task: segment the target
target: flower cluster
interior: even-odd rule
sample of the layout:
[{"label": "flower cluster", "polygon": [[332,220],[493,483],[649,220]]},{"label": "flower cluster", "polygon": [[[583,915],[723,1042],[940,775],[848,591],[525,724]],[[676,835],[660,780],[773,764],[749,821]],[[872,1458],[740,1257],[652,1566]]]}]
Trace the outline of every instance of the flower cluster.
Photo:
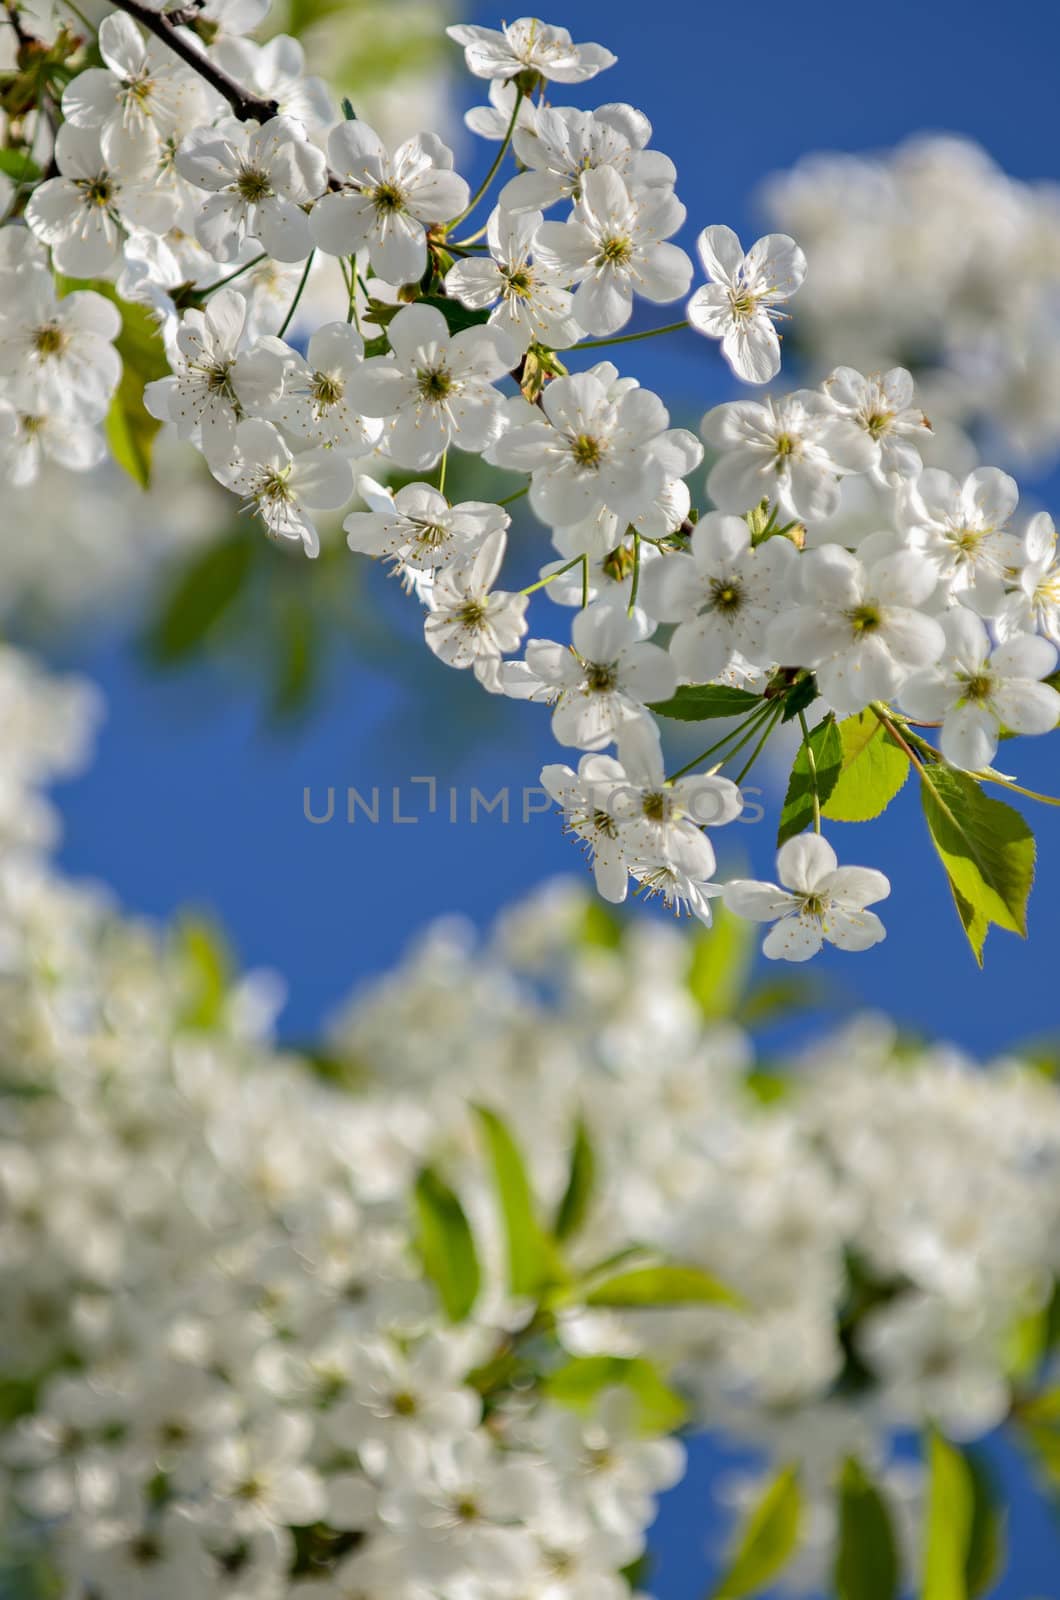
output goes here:
[{"label": "flower cluster", "polygon": [[[954,1051],[903,1046],[885,1019],[865,1017],[784,1067],[761,1070],[743,1028],[714,1014],[703,981],[725,958],[708,933],[695,950],[671,928],[638,921],[623,936],[577,888],[559,882],[503,916],[483,943],[452,923],[429,931],[400,967],[354,996],[313,1058],[279,1050],[270,1038],[278,985],[264,974],[237,977],[200,924],[148,929],[57,873],[37,845],[4,839],[0,857],[0,1051],[6,1112],[0,1147],[0,1338],[5,1354],[0,1490],[3,1559],[37,1550],[71,1594],[109,1600],[392,1597],[493,1600],[622,1600],[658,1495],[683,1471],[678,1427],[714,1428],[799,1482],[790,1582],[819,1593],[835,1558],[838,1476],[853,1457],[875,1482],[907,1579],[915,1578],[921,1472],[893,1456],[894,1431],[933,1423],[957,1443],[1033,1416],[1059,1251],[1060,1102],[1047,1076],[1012,1060],[985,1074]],[[82,753],[89,704],[78,687],[48,683],[14,655],[3,662],[7,741],[23,802]],[[497,1174],[526,1189],[513,1212],[498,1202]]]},{"label": "flower cluster", "polygon": [[798,350],[821,375],[840,361],[868,368],[914,364],[931,417],[969,432],[1008,457],[1054,464],[1060,449],[1060,363],[1056,355],[1057,299],[1060,288],[1060,221],[1054,184],[1020,182],[1002,171],[982,148],[963,137],[918,136],[879,154],[822,153],[804,157],[789,171],[773,176],[763,187],[762,206],[773,224],[794,231],[813,261],[813,270],[799,303]]},{"label": "flower cluster", "polygon": [[[100,416],[124,370],[111,341],[139,325],[116,308],[155,313],[166,369],[141,383],[143,415],[168,423],[273,538],[319,553],[321,516],[340,514],[351,549],[387,560],[422,607],[428,649],[496,695],[548,703],[556,742],[581,754],[543,772],[607,899],[652,894],[706,922],[719,895],[739,914],[778,923],[765,952],[801,961],[828,943],[863,950],[884,936],[874,905],[890,891],[880,872],[839,866],[827,841],[793,842],[807,828],[877,816],[914,768],[925,790],[928,818],[977,959],[990,923],[1024,932],[1034,848],[1024,822],[980,785],[1015,785],[992,766],[1001,736],[1050,732],[1060,719],[1055,673],[1060,569],[1049,519],[1019,520],[1014,480],[988,465],[957,478],[924,458],[931,430],[904,366],[871,373],[837,365],[819,387],[719,405],[696,433],[673,425],[664,401],[597,352],[645,333],[623,334],[637,303],[682,304],[682,319],[648,334],[691,328],[717,343],[735,376],[757,386],[777,377],[783,309],[804,283],[806,257],[788,234],[771,233],[746,250],[727,226],[702,228],[697,247],[706,283],[673,238],[685,221],[672,160],[651,147],[651,124],[637,107],[611,103],[586,112],[552,101],[565,84],[592,82],[615,58],[538,20],[448,30],[490,97],[467,120],[497,151],[474,194],[440,135],[423,131],[394,145],[344,103],[339,119],[291,41],[261,46],[241,36],[253,9],[224,3],[213,16],[148,10],[129,0],[103,19],[96,42],[103,66],[65,66],[51,176],[15,189],[0,264],[10,285],[8,426],[19,479],[31,475],[39,448],[94,455],[102,444],[65,418]],[[741,814],[739,786],[779,725],[797,719],[803,738],[778,831],[780,885],[719,882],[711,831]],[[512,588],[508,507],[523,496],[556,553],[530,585]],[[664,755],[657,717],[693,721],[739,715],[699,758],[674,770]],[[449,499],[445,474],[456,451],[523,481],[496,501]],[[1019,843],[1000,887],[980,853],[953,878],[948,826]],[[293,331],[311,276],[323,264],[343,290],[340,314]],[[536,627],[546,600],[575,612],[568,635]],[[279,274],[291,288],[282,320],[259,286]],[[59,297],[53,272],[102,283]],[[491,198],[510,152],[517,169]],[[691,477],[708,457],[704,498]]]}]

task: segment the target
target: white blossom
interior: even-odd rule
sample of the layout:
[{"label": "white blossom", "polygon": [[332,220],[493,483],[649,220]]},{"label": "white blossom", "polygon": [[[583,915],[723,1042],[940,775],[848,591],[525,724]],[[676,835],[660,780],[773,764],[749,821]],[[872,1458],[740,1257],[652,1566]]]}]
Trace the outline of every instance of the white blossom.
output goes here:
[{"label": "white blossom", "polygon": [[193,186],[210,192],[195,218],[195,231],[200,242],[219,262],[236,261],[246,240],[255,241],[279,262],[303,261],[312,248],[309,219],[303,207],[324,193],[327,173],[324,155],[307,140],[299,123],[279,115],[259,127],[245,125],[232,120],[197,130],[185,139],[175,157],[177,171]]},{"label": "white blossom", "polygon": [[724,885],[725,904],[737,914],[755,921],[776,923],[763,942],[762,951],[768,958],[802,962],[817,954],[825,940],[844,950],[865,950],[883,939],[886,931],[877,915],[865,908],[887,897],[891,887],[885,875],[871,868],[839,867],[833,848],[819,834],[802,834],[788,840],[778,851],[777,868],[782,887],[772,883],[735,879]]},{"label": "white blossom", "polygon": [[696,290],[687,306],[689,324],[705,335],[721,339],[724,356],[738,376],[750,383],[767,383],[781,368],[780,342],[773,323],[785,314],[778,309],[800,288],[806,273],[806,257],[793,239],[783,234],[771,234],[758,240],[745,255],[737,235],[728,227],[718,225],[702,230],[696,244],[705,273],[712,281]]},{"label": "white blossom", "polygon": [[499,31],[475,25],[454,25],[445,29],[449,37],[464,48],[468,70],[478,78],[509,79],[528,71],[548,81],[566,84],[586,81],[614,63],[617,57],[598,43],[575,45],[566,29],[541,22],[535,18],[521,18]]},{"label": "white blossom", "polygon": [[1040,681],[1056,669],[1057,647],[1044,638],[1015,634],[992,650],[985,624],[963,607],[951,612],[943,620],[946,649],[940,663],[908,677],[900,691],[901,704],[912,717],[942,724],[940,746],[943,754],[953,765],[975,771],[991,765],[1003,727],[1025,735],[1049,733],[1060,721],[1060,692]]}]

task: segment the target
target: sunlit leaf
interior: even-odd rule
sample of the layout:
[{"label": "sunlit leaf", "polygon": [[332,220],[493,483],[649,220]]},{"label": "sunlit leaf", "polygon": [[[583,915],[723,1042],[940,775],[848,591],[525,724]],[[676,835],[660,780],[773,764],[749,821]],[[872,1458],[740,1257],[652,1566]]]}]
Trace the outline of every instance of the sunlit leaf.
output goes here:
[{"label": "sunlit leaf", "polygon": [[921,786],[923,807],[930,834],[946,872],[954,901],[978,963],[982,965],[983,946],[990,923],[1026,936],[1026,906],[1034,878],[1035,846],[1033,833],[1020,814],[1006,803],[987,797],[972,776],[954,769],[934,765],[925,771]]},{"label": "sunlit leaf", "polygon": [[842,766],[829,797],[822,807],[824,815],[832,820],[854,822],[871,820],[882,813],[898,793],[907,779],[910,768],[909,757],[894,742],[871,711],[865,710],[839,723],[838,730],[842,745]]},{"label": "sunlit leaf", "polygon": [[447,1315],[452,1322],[462,1321],[471,1311],[479,1292],[480,1272],[472,1231],[457,1196],[431,1168],[424,1168],[417,1177],[414,1189],[418,1249],[427,1274],[436,1287]]},{"label": "sunlit leaf", "polygon": [[756,1594],[784,1569],[797,1547],[802,1519],[802,1503],[796,1467],[790,1465],[779,1472],[749,1514],[739,1532],[722,1577],[711,1591],[711,1600],[736,1600]]},{"label": "sunlit leaf", "polygon": [[814,818],[814,794],[822,807],[834,788],[842,766],[843,746],[834,717],[830,714],[809,732],[798,751],[793,766],[781,814],[778,832],[778,845],[812,825]]}]

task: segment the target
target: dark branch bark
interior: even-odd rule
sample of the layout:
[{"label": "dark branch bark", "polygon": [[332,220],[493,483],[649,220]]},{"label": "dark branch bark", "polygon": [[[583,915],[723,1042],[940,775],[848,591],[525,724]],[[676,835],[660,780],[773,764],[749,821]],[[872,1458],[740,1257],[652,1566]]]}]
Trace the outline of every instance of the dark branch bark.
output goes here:
[{"label": "dark branch bark", "polygon": [[116,8],[126,13],[159,39],[229,103],[235,116],[242,121],[257,121],[263,123],[279,114],[278,103],[251,94],[214,63],[201,48],[178,30],[169,15],[153,11],[136,0],[111,0]]}]

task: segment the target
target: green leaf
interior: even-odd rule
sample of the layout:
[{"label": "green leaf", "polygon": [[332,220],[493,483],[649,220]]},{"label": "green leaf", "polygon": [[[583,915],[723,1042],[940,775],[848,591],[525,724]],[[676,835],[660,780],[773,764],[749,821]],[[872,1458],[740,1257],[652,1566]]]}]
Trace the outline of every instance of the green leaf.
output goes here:
[{"label": "green leaf", "polygon": [[[834,788],[842,766],[843,748],[834,716],[830,713],[808,733],[795,758],[781,815],[778,833],[778,846],[811,826],[814,819],[813,799],[815,788],[822,807]],[[811,773],[810,758],[812,752],[816,771]]]},{"label": "green leaf", "polygon": [[487,323],[491,314],[489,310],[477,310],[466,307],[458,300],[438,295],[424,295],[416,302],[440,310],[445,318],[449,333],[454,335],[467,329]]},{"label": "green leaf", "polygon": [[755,931],[751,922],[722,909],[715,910],[711,929],[699,929],[693,941],[687,984],[703,1015],[709,1020],[732,1017],[745,994],[754,959]]},{"label": "green leaf", "polygon": [[848,1458],[841,1471],[839,1486],[839,1531],[834,1578],[836,1600],[898,1600],[901,1584],[896,1540],[888,1507],[879,1490],[856,1459]]},{"label": "green leaf", "polygon": [[658,715],[681,720],[696,721],[726,717],[736,717],[762,704],[761,697],[740,689],[723,685],[703,685],[699,686],[680,686],[671,699],[651,705],[650,709]]},{"label": "green leaf", "polygon": [[420,1170],[414,1189],[414,1202],[417,1224],[417,1246],[427,1274],[437,1288],[446,1314],[452,1322],[460,1322],[470,1313],[480,1289],[480,1270],[471,1228],[457,1196],[430,1167]]},{"label": "green leaf", "polygon": [[591,1205],[595,1180],[595,1157],[587,1128],[580,1117],[575,1127],[567,1185],[558,1207],[553,1230],[556,1240],[565,1240],[577,1232],[583,1225]]},{"label": "green leaf", "polygon": [[978,964],[982,965],[983,946],[990,923],[1026,937],[1026,907],[1034,876],[1035,848],[1033,833],[1020,814],[1006,803],[986,797],[972,776],[949,767],[933,766],[925,770],[922,781],[922,803],[930,834],[947,875],[954,901]]},{"label": "green leaf", "polygon": [[709,1303],[733,1306],[740,1304],[739,1298],[715,1277],[697,1268],[678,1264],[662,1264],[633,1267],[591,1284],[584,1296],[584,1303],[588,1305],[615,1307],[656,1307],[695,1303]]},{"label": "green leaf", "polygon": [[971,1527],[965,1564],[965,1580],[969,1600],[988,1594],[1003,1571],[1006,1561],[1006,1518],[993,1477],[980,1453],[964,1449],[962,1453],[970,1475],[973,1499]]},{"label": "green leaf", "polygon": [[122,376],[109,408],[105,422],[106,435],[115,461],[144,489],[150,484],[153,441],[162,424],[149,414],[143,403],[144,385],[167,375],[170,370],[161,333],[156,319],[146,306],[122,300],[105,280],[76,280],[59,277],[56,282],[60,295],[88,288],[112,301],[122,314],[122,328],[114,344],[123,364]]},{"label": "green leaf", "polygon": [[646,1358],[605,1355],[572,1358],[547,1376],[543,1385],[544,1393],[554,1401],[577,1411],[591,1411],[602,1392],[619,1387],[628,1388],[636,1398],[638,1422],[643,1431],[654,1434],[673,1432],[687,1420],[688,1409],[684,1401],[663,1379],[654,1365]]},{"label": "green leaf", "polygon": [[565,1277],[554,1244],[538,1224],[532,1190],[520,1151],[507,1126],[494,1112],[483,1106],[475,1106],[475,1111],[484,1132],[506,1238],[509,1288],[515,1295],[536,1295],[543,1289]]},{"label": "green leaf", "polygon": [[971,1472],[963,1455],[932,1428],[927,1437],[928,1487],[925,1530],[922,1600],[969,1600],[966,1572],[971,1536],[974,1494]]},{"label": "green leaf", "polygon": [[623,931],[621,920],[596,896],[586,901],[581,927],[581,941],[584,946],[606,949],[619,949],[622,943]]},{"label": "green leaf", "polygon": [[275,666],[271,699],[271,714],[279,720],[292,718],[305,708],[312,695],[319,666],[318,645],[320,636],[307,607],[292,595],[282,609],[275,647]]},{"label": "green leaf", "polygon": [[781,718],[782,724],[793,720],[799,713],[807,710],[817,698],[819,692],[817,682],[813,673],[807,673],[805,677],[800,678],[788,691],[784,697],[784,707]]},{"label": "green leaf", "polygon": [[840,722],[838,728],[843,750],[841,770],[823,811],[829,819],[847,822],[868,821],[881,814],[901,789],[910,772],[909,756],[894,743],[870,710],[865,710]]},{"label": "green leaf", "polygon": [[146,647],[156,661],[166,665],[190,655],[238,597],[250,574],[255,550],[254,541],[241,533],[210,545],[195,556],[179,575],[163,601],[146,637]]},{"label": "green leaf", "polygon": [[42,172],[28,149],[0,149],[0,172],[18,184],[36,183],[42,176]]},{"label": "green leaf", "polygon": [[235,971],[235,963],[230,949],[223,935],[213,922],[205,917],[187,913],[179,918],[174,933],[176,952],[185,969],[187,995],[181,1014],[181,1024],[189,1029],[204,1030],[216,1028],[221,1018]]},{"label": "green leaf", "polygon": [[756,1593],[784,1568],[796,1548],[800,1530],[802,1505],[796,1467],[790,1466],[781,1470],[752,1509],[740,1531],[723,1576],[711,1592],[713,1600],[736,1600]]}]

